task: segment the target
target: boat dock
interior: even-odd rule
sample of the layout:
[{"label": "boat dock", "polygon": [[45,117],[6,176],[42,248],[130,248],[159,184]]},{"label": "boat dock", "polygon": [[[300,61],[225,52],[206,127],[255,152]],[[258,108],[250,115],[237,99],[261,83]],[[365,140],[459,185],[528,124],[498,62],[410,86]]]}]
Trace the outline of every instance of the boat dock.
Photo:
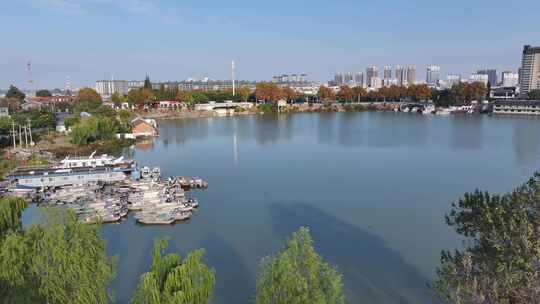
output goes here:
[{"label": "boat dock", "polygon": [[[41,206],[61,206],[72,209],[77,215],[80,221],[86,223],[111,223],[118,222],[127,217],[129,213],[133,213],[137,223],[152,225],[161,224],[171,224],[189,219],[198,208],[199,204],[197,199],[185,196],[186,191],[197,189],[207,189],[208,183],[202,179],[195,177],[162,177],[160,168],[138,167],[135,162],[119,159],[115,161],[110,160],[94,161],[93,155],[87,158],[66,159],[59,166],[18,168],[7,177],[11,184],[10,191],[14,194],[25,197]],[[94,164],[91,168],[87,164]]]}]

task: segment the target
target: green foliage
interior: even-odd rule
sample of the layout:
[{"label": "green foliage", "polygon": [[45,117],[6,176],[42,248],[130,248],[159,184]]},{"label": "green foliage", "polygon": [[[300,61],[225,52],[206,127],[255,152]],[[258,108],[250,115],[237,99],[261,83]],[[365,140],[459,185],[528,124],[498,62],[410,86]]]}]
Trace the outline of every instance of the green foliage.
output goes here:
[{"label": "green foliage", "polygon": [[307,228],[302,227],[289,239],[284,247],[276,256],[264,258],[260,264],[257,280],[256,304],[325,304],[344,303],[345,301],[342,289],[343,285],[341,275],[321,258],[314,250],[311,237]]},{"label": "green foliage", "polygon": [[68,129],[80,123],[80,117],[78,116],[69,116],[64,119],[64,125],[66,129]]},{"label": "green foliage", "polygon": [[114,105],[119,106],[123,103],[127,102],[127,98],[124,96],[116,92],[114,93],[113,93],[111,97],[111,101]]},{"label": "green foliage", "polygon": [[121,128],[120,123],[117,119],[112,117],[98,116],[93,116],[86,119],[81,122],[73,127],[71,133],[72,142],[77,145],[81,146],[86,145],[93,142],[101,140],[110,140],[115,138],[115,134],[118,133]]},{"label": "green foliage", "polygon": [[39,90],[36,92],[36,96],[39,97],[51,97],[52,95],[50,91],[45,89],[41,90]]},{"label": "green foliage", "polygon": [[206,103],[206,102],[210,101],[209,97],[205,94],[201,92],[193,92],[192,94],[193,102],[197,104],[202,103]]},{"label": "green foliage", "polygon": [[26,95],[16,87],[12,85],[11,84],[5,96],[8,99],[15,99],[19,101],[20,102],[24,100],[26,96]]},{"label": "green foliage", "polygon": [[170,100],[175,100],[176,97],[178,93],[178,91],[177,87],[175,87],[170,89],[166,89],[164,85],[162,83],[160,87],[158,90],[153,90],[153,94],[155,98],[155,100],[159,101]]},{"label": "green foliage", "polygon": [[[115,264],[105,253],[105,245],[99,234],[99,227],[79,223],[73,211],[62,212],[59,210],[49,209],[46,217],[46,221],[43,225],[33,226],[25,231],[11,232],[4,239],[0,248],[0,298],[3,303],[105,303],[110,301],[110,297],[106,292],[107,285],[113,277]],[[20,209],[22,203],[17,203],[16,211]]]},{"label": "green foliage", "polygon": [[83,88],[78,91],[76,98],[74,99],[79,102],[97,102],[101,103],[102,101],[101,97],[100,96],[94,89],[90,88]]},{"label": "green foliage", "polygon": [[208,303],[213,291],[214,281],[215,281],[213,273],[201,260],[204,251],[198,250],[189,254],[186,259],[182,260],[177,254],[164,255],[169,243],[165,240],[156,240],[153,251],[151,270],[141,276],[137,289],[131,303],[138,304],[159,304],[163,303],[190,304],[199,304]]},{"label": "green foliage", "polygon": [[0,242],[5,235],[9,233],[13,233],[21,231],[21,219],[22,211],[26,208],[27,204],[25,200],[21,198],[13,197],[8,197],[0,199]]},{"label": "green foliage", "polygon": [[74,106],[73,110],[74,114],[78,116],[81,112],[85,112],[89,113],[93,115],[100,115],[112,117],[116,115],[116,112],[111,107],[104,105],[103,104],[103,103],[99,101],[80,101]]},{"label": "green foliage", "polygon": [[261,112],[266,113],[270,113],[275,112],[275,108],[274,108],[273,104],[269,103],[264,103],[266,104],[259,104],[257,107]]},{"label": "green foliage", "polygon": [[540,100],[540,89],[536,89],[529,91],[528,96],[530,100]]},{"label": "green foliage", "polygon": [[528,182],[510,193],[502,195],[492,195],[478,191],[466,194],[458,202],[453,204],[451,212],[446,216],[447,224],[454,228],[457,233],[467,238],[467,247],[462,250],[446,251],[441,254],[441,264],[437,271],[438,277],[434,287],[444,301],[451,303],[500,303],[505,304],[536,303],[540,296],[540,204],[540,173],[536,173]]}]

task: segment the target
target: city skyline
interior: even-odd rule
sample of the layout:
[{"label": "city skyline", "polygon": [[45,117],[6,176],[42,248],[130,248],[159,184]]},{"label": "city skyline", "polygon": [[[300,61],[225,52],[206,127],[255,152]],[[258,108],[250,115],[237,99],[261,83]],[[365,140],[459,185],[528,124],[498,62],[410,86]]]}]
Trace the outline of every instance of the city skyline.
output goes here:
[{"label": "city skyline", "polygon": [[[216,79],[228,79],[230,75],[230,61],[235,60],[238,79],[271,80],[273,75],[303,71],[313,80],[325,82],[338,71],[366,71],[366,67],[376,65],[382,73],[384,65],[414,65],[417,69],[416,79],[425,79],[425,67],[430,64],[441,66],[441,78],[448,74],[466,75],[484,69],[517,71],[521,63],[522,45],[540,45],[535,30],[534,12],[540,10],[540,3],[528,0],[528,5],[511,3],[503,7],[495,7],[484,1],[471,3],[460,1],[469,8],[464,13],[459,3],[436,4],[425,1],[391,1],[383,6],[349,1],[326,4],[323,11],[316,0],[308,4],[279,1],[270,5],[245,1],[196,3],[190,1],[180,4],[173,1],[141,0],[25,0],[0,4],[0,18],[12,26],[0,30],[5,41],[11,41],[0,52],[0,88],[7,88],[11,83],[25,89],[28,82],[26,63],[32,61],[32,74],[35,88],[48,87],[64,87],[68,75],[73,87],[90,86],[98,79],[142,79],[147,73],[155,81],[177,80],[205,76]],[[478,22],[495,24],[507,19],[503,26],[491,27],[470,26]],[[361,25],[367,22],[377,23],[376,32]],[[389,23],[384,23],[378,18],[383,15],[393,17]],[[419,12],[411,13],[411,7],[417,8]],[[435,22],[438,26],[432,27],[425,26]],[[282,6],[288,8],[284,14]]]}]

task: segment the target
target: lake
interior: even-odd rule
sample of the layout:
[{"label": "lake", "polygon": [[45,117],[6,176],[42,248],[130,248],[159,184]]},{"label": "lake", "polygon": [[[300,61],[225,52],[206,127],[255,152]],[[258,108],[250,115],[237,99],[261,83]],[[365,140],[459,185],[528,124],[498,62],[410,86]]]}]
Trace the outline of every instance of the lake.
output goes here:
[{"label": "lake", "polygon": [[140,274],[149,268],[153,239],[160,237],[170,237],[170,250],[184,254],[198,248],[205,248],[205,260],[216,272],[215,303],[247,303],[254,297],[257,266],[262,257],[275,253],[290,234],[301,226],[309,226],[317,252],[344,274],[345,292],[349,303],[429,303],[437,301],[427,286],[433,279],[441,250],[460,247],[461,239],[443,222],[451,204],[465,192],[478,188],[495,192],[508,191],[526,180],[540,165],[540,119],[531,117],[501,116],[436,116],[406,113],[365,112],[355,113],[294,114],[275,116],[256,116],[160,121],[160,137],[128,151],[141,165],[161,166],[163,175],[200,176],[211,184],[207,190],[187,193],[199,199],[201,207],[188,222],[171,226],[139,226],[131,218],[119,225],[107,225],[103,229],[109,253],[119,257],[118,274],[112,285],[118,303],[128,303]]}]

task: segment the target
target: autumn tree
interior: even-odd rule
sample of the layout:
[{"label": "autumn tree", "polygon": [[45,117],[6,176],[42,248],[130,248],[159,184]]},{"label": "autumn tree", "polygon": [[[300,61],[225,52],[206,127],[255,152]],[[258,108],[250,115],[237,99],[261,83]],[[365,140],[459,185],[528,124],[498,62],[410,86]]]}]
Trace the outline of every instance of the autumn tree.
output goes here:
[{"label": "autumn tree", "polygon": [[284,97],[282,89],[276,84],[272,83],[266,83],[262,82],[264,83],[257,83],[256,86],[256,90],[255,92],[257,100],[261,100],[265,102],[276,102],[280,99]]},{"label": "autumn tree", "polygon": [[250,88],[246,86],[241,86],[243,87],[238,88],[236,92],[238,94],[240,98],[243,102],[247,102],[251,93],[251,92]]},{"label": "autumn tree", "polygon": [[340,101],[351,102],[354,96],[353,91],[349,86],[345,85],[343,86],[341,86],[337,96]]},{"label": "autumn tree", "polygon": [[201,261],[203,254],[203,250],[198,250],[189,254],[184,260],[178,255],[173,253],[164,255],[169,243],[165,240],[157,240],[154,246],[150,271],[141,276],[132,301],[133,304],[158,304],[165,303],[188,304],[203,304],[208,303],[212,295],[215,280],[213,272]]},{"label": "autumn tree", "polygon": [[94,89],[90,88],[83,88],[78,91],[78,92],[75,98],[76,102],[92,102],[97,103],[97,102],[101,103],[102,101],[101,97],[100,96]]},{"label": "autumn tree", "polygon": [[192,93],[185,91],[178,91],[178,92],[175,99],[178,101],[183,102],[187,104],[191,104],[194,103],[194,97]]},{"label": "autumn tree", "polygon": [[361,86],[357,86],[352,88],[353,97],[354,101],[359,102],[367,95],[367,91],[362,87]]},{"label": "autumn tree", "polygon": [[335,100],[336,96],[333,90],[323,85],[322,84],[319,88],[318,95],[320,100],[325,101],[331,101]]},{"label": "autumn tree", "polygon": [[423,84],[419,84],[417,85],[410,85],[407,90],[408,92],[408,97],[409,97],[414,101],[426,101],[430,99],[431,97],[431,91],[427,85]]},{"label": "autumn tree", "polygon": [[297,93],[292,88],[288,87],[284,87],[282,90],[283,97],[288,101],[290,102],[295,100],[297,96]]},{"label": "autumn tree", "polygon": [[303,227],[296,231],[277,254],[263,259],[259,267],[256,285],[256,295],[255,304],[269,304],[282,303],[295,304],[314,303],[337,304],[346,303],[342,290],[343,286],[341,274],[321,258],[313,248],[313,241],[307,228]]}]

